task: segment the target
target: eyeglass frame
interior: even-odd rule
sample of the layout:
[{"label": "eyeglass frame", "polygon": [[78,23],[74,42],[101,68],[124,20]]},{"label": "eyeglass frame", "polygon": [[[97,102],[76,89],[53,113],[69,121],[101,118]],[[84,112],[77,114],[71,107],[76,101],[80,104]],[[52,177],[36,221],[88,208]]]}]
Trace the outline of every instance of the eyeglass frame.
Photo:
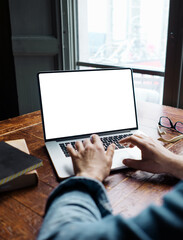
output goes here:
[{"label": "eyeglass frame", "polygon": [[[158,140],[163,142],[166,143],[173,143],[179,141],[181,139],[183,139],[183,134],[175,129],[176,123],[181,121],[178,121],[173,125],[172,121],[167,117],[165,116],[161,116],[159,120],[159,122],[157,126],[158,132],[161,137],[159,138],[158,139]],[[162,132],[159,127],[160,126],[170,129],[173,127],[174,130],[180,133],[181,133],[181,135],[174,137],[170,139],[167,139],[167,140],[162,137],[162,135],[166,135],[166,132],[164,131]],[[168,118],[172,127],[166,127],[160,124],[160,121],[162,117]]]},{"label": "eyeglass frame", "polygon": [[[170,129],[172,128],[176,131],[182,134],[183,134],[183,132],[178,131],[176,128],[177,123],[181,123],[183,126],[183,122],[179,121],[175,122],[175,124],[172,123],[171,119],[165,116],[161,116],[158,123],[160,126]],[[169,120],[171,127],[167,127],[161,124],[161,119],[163,118],[167,118]]]}]

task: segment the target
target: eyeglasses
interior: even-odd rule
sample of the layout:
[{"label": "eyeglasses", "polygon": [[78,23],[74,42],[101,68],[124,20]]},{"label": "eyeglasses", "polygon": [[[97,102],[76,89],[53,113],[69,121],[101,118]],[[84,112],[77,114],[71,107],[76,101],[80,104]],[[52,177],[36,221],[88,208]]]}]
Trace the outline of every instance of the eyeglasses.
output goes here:
[{"label": "eyeglasses", "polygon": [[163,116],[161,117],[160,117],[159,121],[159,125],[166,128],[172,128],[178,132],[183,134],[183,123],[179,121],[177,121],[174,125],[172,122],[168,117],[164,116]]},{"label": "eyeglasses", "polygon": [[[183,124],[182,122],[178,121],[174,124],[172,122],[168,117],[163,116],[161,117],[160,117],[158,125],[158,132],[161,137],[157,139],[160,141],[168,143],[173,143],[180,140],[181,139],[183,139]],[[164,131],[160,131],[159,125],[160,126],[171,129],[172,128],[176,131],[180,133],[182,133],[181,135],[174,137],[168,140],[163,138],[162,139],[162,135],[164,135],[167,133]]]}]

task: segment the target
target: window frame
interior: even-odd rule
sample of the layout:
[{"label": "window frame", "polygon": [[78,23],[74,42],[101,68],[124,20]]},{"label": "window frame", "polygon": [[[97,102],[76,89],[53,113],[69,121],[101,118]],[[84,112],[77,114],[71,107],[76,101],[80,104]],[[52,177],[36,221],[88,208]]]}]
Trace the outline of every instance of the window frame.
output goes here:
[{"label": "window frame", "polygon": [[[167,40],[167,47],[166,56],[165,71],[156,71],[151,69],[135,68],[132,67],[134,73],[137,73],[157,76],[164,77],[163,102],[164,105],[166,105],[183,108],[183,89],[183,4],[182,0],[170,0],[169,15],[169,20]],[[119,66],[111,65],[99,64],[87,62],[83,62],[79,61],[78,48],[78,37],[77,30],[78,32],[77,10],[77,0],[61,0],[61,10],[62,34],[62,38],[63,46],[62,44],[63,60],[63,70],[70,70],[79,69],[79,67],[109,68],[119,68]]]},{"label": "window frame", "polygon": [[166,61],[165,70],[164,91],[163,100],[163,104],[176,107],[183,108],[183,2],[180,0],[170,0],[169,25],[168,31],[167,48]]}]

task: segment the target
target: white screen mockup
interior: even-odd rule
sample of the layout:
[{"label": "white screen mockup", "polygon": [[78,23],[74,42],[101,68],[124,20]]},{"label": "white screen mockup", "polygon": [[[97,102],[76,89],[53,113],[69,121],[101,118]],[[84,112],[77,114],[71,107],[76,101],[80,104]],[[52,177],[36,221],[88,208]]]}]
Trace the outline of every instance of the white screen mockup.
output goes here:
[{"label": "white screen mockup", "polygon": [[131,71],[130,69],[116,70],[79,71],[47,73],[40,73],[39,76],[40,88],[43,114],[46,140],[65,137],[102,132],[125,129],[136,128],[137,126],[135,109],[133,91]]}]

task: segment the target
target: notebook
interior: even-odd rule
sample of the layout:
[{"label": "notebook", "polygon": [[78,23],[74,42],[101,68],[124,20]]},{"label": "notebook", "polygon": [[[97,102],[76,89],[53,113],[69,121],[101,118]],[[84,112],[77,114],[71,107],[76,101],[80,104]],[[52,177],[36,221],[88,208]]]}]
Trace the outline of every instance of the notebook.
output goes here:
[{"label": "notebook", "polygon": [[99,135],[106,149],[111,141],[115,141],[116,147],[113,159],[111,170],[126,168],[121,161],[125,158],[141,159],[141,152],[137,147],[131,148],[122,148],[118,141],[124,137],[139,132],[134,89],[133,77],[131,69],[98,69],[96,70],[57,71],[55,72],[42,72],[38,73],[38,81],[40,96],[42,118],[45,144],[56,172],[59,178],[65,178],[74,175],[73,167],[71,158],[67,152],[66,146],[69,142],[74,146],[77,140],[81,141],[86,138],[88,138],[94,133]]},{"label": "notebook", "polygon": [[[0,185],[0,193],[2,192],[15,190],[23,188],[32,186],[36,186],[38,183],[38,174],[36,170],[35,169],[33,170],[28,172],[2,185]],[[7,141],[5,142],[12,146],[28,154],[30,154],[26,143],[25,139],[16,139],[18,140],[13,140]]]},{"label": "notebook", "polygon": [[43,165],[42,161],[39,159],[16,148],[9,144],[2,141],[0,143],[0,170],[1,168],[0,175],[0,185],[4,184],[22,175]]}]

